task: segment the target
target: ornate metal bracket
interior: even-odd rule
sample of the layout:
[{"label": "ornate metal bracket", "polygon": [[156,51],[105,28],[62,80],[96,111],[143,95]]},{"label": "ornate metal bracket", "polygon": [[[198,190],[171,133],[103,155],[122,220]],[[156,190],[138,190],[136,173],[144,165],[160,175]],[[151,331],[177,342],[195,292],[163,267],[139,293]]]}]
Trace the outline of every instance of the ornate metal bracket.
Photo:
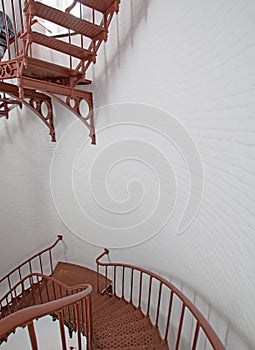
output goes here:
[{"label": "ornate metal bracket", "polygon": [[[93,97],[92,93],[82,90],[72,88],[67,86],[63,86],[44,81],[34,79],[25,77],[21,77],[19,80],[19,85],[27,88],[41,91],[48,96],[53,98],[77,116],[86,126],[89,130],[89,135],[91,138],[91,143],[96,144],[95,130],[94,126],[93,109]],[[85,108],[85,112],[83,107],[85,107],[83,102],[85,102],[87,109]]]},{"label": "ornate metal bracket", "polygon": [[[56,95],[52,95],[53,98],[63,105],[79,118],[85,125],[89,130],[89,135],[91,139],[91,144],[96,144],[96,140],[94,124],[93,109],[93,102],[92,93],[85,92],[84,96],[78,96],[76,94],[75,94],[78,90],[76,90],[75,89],[74,94],[66,96],[62,99]],[[85,102],[88,108],[88,110],[83,111],[83,105],[82,107],[83,102]],[[79,91],[78,95],[80,95],[83,91],[79,90]]]},{"label": "ornate metal bracket", "polygon": [[[50,130],[50,134],[53,142],[56,142],[55,135],[53,116],[53,112],[51,98],[48,96],[31,89],[22,89],[23,99],[20,99],[19,94],[19,88],[14,85],[0,82],[0,91],[4,91],[3,97],[0,100],[0,117],[4,115],[7,119],[11,110],[18,105],[21,109],[23,103],[26,106],[36,114]],[[11,98],[7,97],[6,94],[12,97]]]},{"label": "ornate metal bracket", "polygon": [[4,93],[2,97],[0,94],[0,117],[5,117],[7,120],[9,117],[9,112],[14,108],[18,106],[21,108],[22,108],[22,103],[19,101],[18,101],[15,99],[8,98]]},{"label": "ornate metal bracket", "polygon": [[23,103],[29,108],[43,121],[45,125],[49,128],[52,142],[56,141],[54,125],[53,112],[51,99],[47,96],[45,94],[45,99],[40,98],[36,97],[30,98],[26,102],[26,96],[23,102]]}]

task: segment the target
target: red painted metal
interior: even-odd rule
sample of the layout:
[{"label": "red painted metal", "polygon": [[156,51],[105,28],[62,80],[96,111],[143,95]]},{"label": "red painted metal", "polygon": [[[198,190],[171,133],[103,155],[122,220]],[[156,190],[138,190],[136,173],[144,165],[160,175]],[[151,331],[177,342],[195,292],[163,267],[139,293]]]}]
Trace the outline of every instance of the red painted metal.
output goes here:
[{"label": "red painted metal", "polygon": [[[196,327],[193,338],[192,350],[195,350],[197,345],[200,332],[201,329],[205,335],[208,342],[214,350],[225,350],[224,346],[219,338],[213,329],[201,313],[191,301],[176,287],[170,282],[154,273],[139,267],[127,264],[103,262],[101,260],[104,256],[109,254],[109,250],[105,250],[96,260],[97,266],[97,271],[100,272],[100,267],[104,269],[108,266],[108,278],[113,277],[113,292],[116,297],[122,298],[123,292],[121,286],[123,286],[122,278],[118,279],[116,272],[117,268],[122,270],[126,269],[131,271],[132,280],[129,286],[131,298],[130,302],[135,305],[135,297],[133,291],[136,287],[138,290],[138,310],[142,311],[142,304],[145,310],[145,315],[151,318],[154,314],[154,327],[158,328],[162,338],[162,344],[169,341],[169,337],[171,328],[171,318],[173,307],[173,302],[174,296],[181,304],[181,314],[179,320],[177,323],[177,332],[174,349],[178,350],[182,339],[182,333],[185,311],[188,309],[196,323]],[[157,282],[159,286],[157,293],[156,306],[152,296],[153,288],[152,283],[153,281]],[[168,291],[168,299],[167,306],[163,304],[162,288],[164,287],[165,292]],[[149,278],[147,293],[145,293],[143,281],[143,276]],[[139,273],[139,277],[135,281],[135,272]],[[127,280],[124,285],[127,289]],[[111,268],[112,273],[109,272]]]},{"label": "red painted metal", "polygon": [[[0,318],[0,341],[6,338],[18,325],[13,321],[9,325],[8,330],[5,326],[2,330],[3,321],[7,320],[7,324],[10,317],[13,313],[17,314],[21,310],[26,309],[29,311],[30,308],[41,304],[45,305],[65,297],[72,296],[85,290],[86,294],[84,298],[69,304],[65,308],[58,311],[58,309],[52,310],[51,315],[54,315],[55,318],[59,318],[62,343],[64,350],[66,343],[63,329],[63,325],[66,324],[71,332],[76,331],[78,332],[78,348],[81,350],[81,335],[82,333],[89,338],[90,344],[92,343],[92,333],[91,301],[88,294],[92,291],[92,287],[88,284],[82,284],[70,287],[59,281],[51,277],[37,273],[32,274],[27,276],[20,281],[1,299],[0,304],[1,309]],[[36,338],[33,330],[32,323],[24,323],[29,325],[29,330],[31,341],[34,350],[36,344]],[[86,319],[86,325],[84,326],[84,319]],[[59,287],[59,291],[57,294],[57,287]],[[85,304],[81,304],[84,300]],[[28,321],[32,321],[31,317]],[[29,312],[26,315],[29,316]],[[39,315],[41,318],[43,315]]]},{"label": "red painted metal", "polygon": [[[11,0],[11,20],[13,25],[14,38],[10,39],[6,32],[7,60],[0,61],[0,80],[13,79],[17,81],[15,93],[11,93],[7,85],[1,84],[0,89],[4,94],[0,101],[0,116],[8,117],[11,110],[22,103],[34,111],[50,130],[51,139],[55,142],[55,134],[51,98],[55,99],[76,115],[88,129],[92,144],[96,143],[93,112],[93,102],[92,93],[77,89],[76,85],[85,85],[91,83],[86,78],[86,73],[91,64],[96,62],[96,54],[102,42],[107,40],[108,29],[114,13],[118,13],[120,0],[88,1],[74,1],[64,12],[35,0],[28,0],[15,2]],[[69,66],[60,65],[48,62],[34,57],[33,49],[34,45],[40,45],[51,51],[56,51],[69,58]],[[44,25],[40,22],[40,18],[67,29],[67,34],[52,36],[37,32],[34,28],[34,24]],[[32,103],[27,93],[27,88],[37,93],[45,94],[43,99],[34,99]],[[4,17],[4,29],[7,29],[7,18],[5,2],[10,0],[1,0]],[[83,8],[92,9],[92,17],[89,21],[83,17]],[[87,102],[89,111],[86,116],[82,115],[80,106],[83,101]],[[70,12],[76,5],[81,7],[79,17],[73,16]],[[48,111],[47,117],[42,114],[42,103],[47,105]],[[95,11],[102,16],[99,24],[95,24]],[[72,41],[75,36],[80,38],[80,45],[77,45],[77,41]],[[75,107],[70,106],[70,100],[74,101]],[[62,40],[66,35],[69,41]],[[5,94],[12,96],[11,100]],[[14,50],[10,49],[14,45]]]},{"label": "red painted metal", "polygon": [[[54,253],[54,249],[63,238],[63,236],[62,235],[58,235],[56,241],[50,247],[46,248],[38,253],[29,258],[22,263],[14,269],[12,270],[3,277],[0,280],[0,290],[3,291],[6,289],[6,283],[8,286],[9,290],[11,290],[13,286],[17,283],[22,280],[23,277],[29,273],[32,274],[33,271],[38,273],[38,269],[37,271],[33,270],[32,263],[38,262],[37,261],[40,255],[41,256],[52,256],[53,251]],[[44,266],[44,269],[42,267],[39,272],[43,274],[43,271],[47,269],[50,269],[50,274],[52,274],[53,270],[52,262],[52,258],[49,259],[50,263],[48,266]],[[20,279],[14,278],[16,277],[18,273],[19,278]],[[13,279],[13,282],[11,282],[11,279]],[[2,299],[0,295],[0,300]]]}]

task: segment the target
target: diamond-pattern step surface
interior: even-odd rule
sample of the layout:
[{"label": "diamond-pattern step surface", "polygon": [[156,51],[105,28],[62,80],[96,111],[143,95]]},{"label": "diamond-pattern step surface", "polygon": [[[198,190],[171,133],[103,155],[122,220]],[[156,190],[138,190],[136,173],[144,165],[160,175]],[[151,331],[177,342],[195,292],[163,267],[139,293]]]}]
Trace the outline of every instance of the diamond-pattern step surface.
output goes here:
[{"label": "diamond-pattern step surface", "polygon": [[144,317],[141,311],[137,310],[133,312],[116,318],[114,318],[114,315],[109,319],[105,322],[100,323],[100,319],[94,319],[94,328],[95,332],[107,331],[111,331],[112,328],[120,327],[124,324],[135,322],[142,319]]},{"label": "diamond-pattern step surface", "polygon": [[[164,344],[154,345],[136,346],[132,346],[116,348],[113,350],[169,350],[167,344],[162,343]],[[110,350],[113,348],[106,348],[103,350]]]},{"label": "diamond-pattern step surface", "polygon": [[117,7],[118,7],[120,1],[118,0],[102,0],[98,1],[92,0],[78,0],[78,2],[86,6],[96,10],[100,12],[105,13],[114,5]]},{"label": "diamond-pattern step surface", "polygon": [[104,28],[82,19],[76,17],[71,14],[64,12],[44,4],[32,0],[28,0],[26,4],[24,9],[25,13],[29,13],[33,16],[39,17],[63,27],[74,31],[75,32],[85,36],[92,39],[99,40],[107,40],[107,34]]},{"label": "diamond-pattern step surface", "polygon": [[148,331],[141,332],[137,332],[132,334],[122,334],[124,335],[114,337],[101,339],[97,340],[96,345],[97,349],[104,349],[108,348],[115,349],[132,346],[151,345],[155,345],[159,344],[159,340],[156,333],[155,334],[152,330],[148,330]]},{"label": "diamond-pattern step surface", "polygon": [[89,51],[77,46],[64,41],[59,40],[53,37],[48,36],[40,33],[35,32],[31,32],[30,35],[30,41],[39,45],[44,46],[49,48],[63,53],[80,59],[83,60],[91,60],[95,63],[95,54]]},{"label": "diamond-pattern step surface", "polygon": [[114,327],[110,329],[99,332],[97,331],[99,330],[95,329],[95,337],[96,339],[114,337],[119,336],[123,334],[129,334],[146,331],[151,329],[152,328],[150,323],[148,319],[146,318],[141,318],[143,319],[134,322],[123,324],[118,327]]},{"label": "diamond-pattern step surface", "polygon": [[135,311],[134,307],[123,300],[115,297],[116,296],[113,296],[104,303],[99,306],[95,312],[94,310],[94,317],[96,318],[100,317],[101,319],[106,317],[110,317],[116,316],[120,314],[124,314],[129,313]]}]

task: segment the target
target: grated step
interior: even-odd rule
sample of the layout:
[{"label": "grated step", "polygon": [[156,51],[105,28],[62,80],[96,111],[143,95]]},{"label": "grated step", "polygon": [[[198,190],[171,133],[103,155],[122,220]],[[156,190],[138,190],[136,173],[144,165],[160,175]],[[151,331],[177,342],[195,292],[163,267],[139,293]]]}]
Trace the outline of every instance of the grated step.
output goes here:
[{"label": "grated step", "polygon": [[97,349],[108,349],[106,348],[116,349],[125,347],[136,346],[141,346],[160,345],[160,340],[155,332],[151,331],[153,330],[147,330],[149,331],[138,332],[130,334],[123,334],[120,336],[112,337],[108,338],[100,339],[97,340],[96,345]]},{"label": "grated step", "polygon": [[93,313],[95,318],[99,317],[104,319],[104,316],[109,317],[113,317],[113,315],[117,315],[120,313],[126,313],[135,311],[135,308],[123,300],[112,296],[98,307]]},{"label": "grated step", "polygon": [[35,43],[39,45],[44,46],[49,48],[63,53],[80,59],[83,60],[90,60],[94,62],[95,62],[95,54],[87,50],[81,48],[75,45],[57,39],[40,33],[35,32],[31,32],[30,35],[30,39],[32,43]]},{"label": "grated step", "polygon": [[44,4],[38,2],[33,0],[28,0],[25,6],[24,11],[25,13],[42,18],[46,20],[54,23],[61,26],[92,39],[99,40],[107,40],[107,33],[105,29],[100,26],[94,24],[85,20],[76,17],[71,14],[64,12]]},{"label": "grated step", "polygon": [[100,12],[105,13],[114,5],[115,6],[115,10],[117,10],[120,2],[119,0],[102,0],[98,1],[92,0],[76,0],[80,3],[84,5]]},{"label": "grated step", "polygon": [[95,338],[97,339],[111,337],[119,336],[123,334],[128,334],[133,333],[146,331],[152,329],[150,322],[147,318],[141,318],[143,319],[134,322],[123,324],[118,327],[114,327],[110,329],[101,331],[100,332],[95,329]]},{"label": "grated step", "polygon": [[120,327],[124,324],[132,323],[142,319],[144,317],[140,310],[139,312],[139,310],[134,311],[134,312],[114,318],[111,317],[110,319],[108,318],[103,321],[105,322],[100,322],[100,318],[96,319],[94,319],[94,328],[95,332],[107,331],[110,332],[112,328]]}]

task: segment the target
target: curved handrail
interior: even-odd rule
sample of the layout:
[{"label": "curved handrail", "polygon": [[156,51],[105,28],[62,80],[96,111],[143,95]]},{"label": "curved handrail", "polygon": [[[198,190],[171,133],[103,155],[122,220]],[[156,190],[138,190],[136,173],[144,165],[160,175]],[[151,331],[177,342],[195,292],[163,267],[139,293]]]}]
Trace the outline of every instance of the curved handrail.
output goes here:
[{"label": "curved handrail", "polygon": [[[199,330],[201,328],[212,346],[216,350],[225,350],[225,348],[221,341],[212,327],[198,309],[179,289],[166,279],[146,269],[128,264],[105,262],[100,261],[102,257],[109,254],[109,250],[104,248],[104,252],[95,260],[98,266],[98,273],[99,271],[99,266],[105,267],[105,278],[108,278],[109,274],[108,268],[113,267],[113,280],[116,284],[116,268],[122,268],[122,287],[121,297],[124,298],[124,281],[125,269],[129,269],[132,271],[131,290],[133,287],[133,279],[134,271],[138,271],[140,274],[139,308],[141,303],[142,283],[142,275],[148,275],[150,279],[150,293],[151,291],[151,284],[153,279],[159,281],[160,285],[158,299],[156,322],[156,326],[158,326],[161,297],[162,289],[162,285],[166,286],[170,290],[171,294],[169,302],[168,312],[164,339],[166,342],[169,329],[173,297],[175,295],[182,301],[182,309],[175,349],[178,349],[179,345],[183,323],[185,308],[189,309],[191,313],[196,320],[196,327],[193,340],[192,350],[195,350],[198,338]],[[150,296],[148,296],[148,303],[151,304]],[[148,305],[147,314],[148,316],[150,304]],[[114,286],[114,293],[116,293],[116,286]],[[132,299],[132,291],[131,295],[130,299]]]},{"label": "curved handrail", "polygon": [[6,274],[5,276],[0,279],[0,286],[6,281],[7,284],[9,289],[13,288],[12,287],[11,275],[18,275],[20,281],[22,278],[22,273],[21,269],[25,267],[26,264],[31,274],[33,271],[32,262],[36,260],[35,259],[39,258],[40,271],[43,275],[42,259],[42,255],[46,253],[49,253],[49,261],[51,274],[53,271],[53,266],[52,251],[56,246],[63,238],[63,236],[62,235],[58,235],[56,241],[50,246],[35,254],[31,257],[27,259],[19,265]]},{"label": "curved handrail", "polygon": [[92,290],[91,285],[85,285],[87,286],[86,290],[77,293],[72,295],[40,305],[32,306],[18,311],[14,313],[9,315],[0,321],[0,338],[5,337],[7,333],[9,333],[17,328],[17,327],[26,325],[34,320],[61,310],[80,301],[90,294]]},{"label": "curved handrail", "polygon": [[[33,285],[37,285],[39,283],[43,281],[51,281],[53,285],[54,284],[58,285],[58,286],[63,288],[65,291],[70,292],[76,291],[79,289],[84,289],[91,285],[87,284],[81,284],[73,286],[69,286],[58,280],[50,276],[38,273],[33,273],[28,275],[21,280],[15,285],[1,298],[0,303],[0,307],[2,303],[2,302],[6,300],[6,305],[8,305],[8,298],[11,294],[12,297],[14,293],[14,298],[18,297],[20,295],[17,295],[16,290],[20,286],[22,286],[20,294],[21,296],[25,289],[25,287],[24,287],[26,280],[30,280],[30,285],[27,289],[30,289]],[[31,283],[31,282],[35,282],[34,281],[33,277],[36,277],[36,283]],[[40,277],[40,282],[39,280]]]}]

